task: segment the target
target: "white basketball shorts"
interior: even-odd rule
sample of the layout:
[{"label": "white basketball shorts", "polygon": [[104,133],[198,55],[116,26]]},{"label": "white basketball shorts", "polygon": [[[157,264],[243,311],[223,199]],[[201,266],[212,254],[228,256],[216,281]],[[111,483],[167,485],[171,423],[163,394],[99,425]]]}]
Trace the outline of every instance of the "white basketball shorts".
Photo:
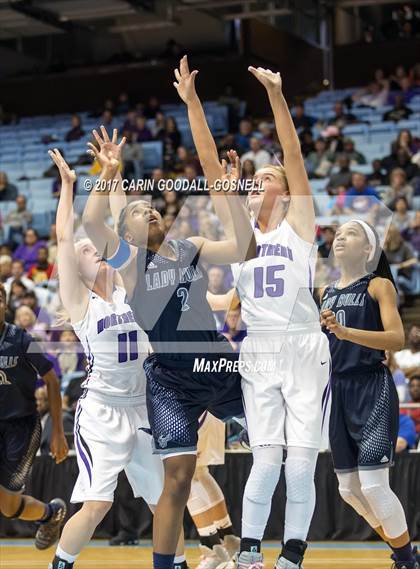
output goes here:
[{"label": "white basketball shorts", "polygon": [[250,332],[243,342],[240,355],[241,375],[246,419],[251,447],[268,444],[319,449],[321,445],[322,424],[325,420],[323,395],[328,393],[328,386],[330,371],[330,357],[328,340],[318,327],[312,332],[299,333],[263,332]]},{"label": "white basketball shorts", "polygon": [[141,497],[150,505],[157,505],[163,486],[163,465],[160,457],[152,454],[152,437],[140,429],[148,426],[145,397],[132,399],[132,406],[129,398],[124,398],[124,403],[114,399],[105,400],[89,392],[79,400],[76,412],[74,436],[79,472],[71,499],[73,503],[88,501],[113,501],[114,493],[117,483],[118,474],[124,470],[131,486],[135,497]]}]

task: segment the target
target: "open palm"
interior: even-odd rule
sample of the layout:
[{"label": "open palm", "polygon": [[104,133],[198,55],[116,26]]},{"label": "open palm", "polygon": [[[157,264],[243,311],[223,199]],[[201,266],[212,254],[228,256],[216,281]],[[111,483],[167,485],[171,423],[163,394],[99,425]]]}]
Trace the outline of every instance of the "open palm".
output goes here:
[{"label": "open palm", "polygon": [[187,104],[196,96],[195,85],[195,78],[198,73],[198,69],[190,72],[188,63],[188,59],[185,54],[180,61],[179,70],[178,68],[174,70],[174,73],[177,81],[173,83],[178,92],[179,95],[183,101]]},{"label": "open palm", "polygon": [[121,158],[121,152],[126,140],[124,136],[118,145],[117,143],[118,137],[118,130],[114,128],[112,138],[111,140],[104,126],[100,127],[102,136],[95,130],[93,130],[93,135],[97,142],[99,147],[99,152],[95,145],[89,142],[88,144],[89,148],[88,152],[97,159],[99,163],[102,167],[109,166],[109,161],[111,160],[119,162]]},{"label": "open palm", "polygon": [[282,87],[282,82],[281,77],[279,72],[275,73],[268,69],[265,69],[261,67],[256,68],[249,65],[248,69],[262,84],[268,91],[273,91],[277,90],[280,91]]}]

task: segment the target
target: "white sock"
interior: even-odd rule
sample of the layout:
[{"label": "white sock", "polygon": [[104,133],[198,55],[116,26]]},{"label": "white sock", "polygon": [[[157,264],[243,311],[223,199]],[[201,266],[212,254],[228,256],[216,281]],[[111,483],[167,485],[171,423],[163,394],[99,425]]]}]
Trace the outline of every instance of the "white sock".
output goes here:
[{"label": "white sock", "polygon": [[56,552],[56,556],[60,558],[60,559],[69,563],[74,563],[78,555],[71,555],[62,550],[60,546],[58,544]]},{"label": "white sock", "polygon": [[174,564],[178,564],[183,563],[186,559],[185,555],[183,553],[182,555],[176,556],[175,556],[174,560]]}]

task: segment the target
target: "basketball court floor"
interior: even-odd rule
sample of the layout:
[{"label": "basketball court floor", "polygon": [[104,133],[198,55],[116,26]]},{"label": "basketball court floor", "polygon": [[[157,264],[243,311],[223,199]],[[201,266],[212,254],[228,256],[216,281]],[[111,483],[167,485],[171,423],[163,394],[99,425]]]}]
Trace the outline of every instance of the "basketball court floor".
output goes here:
[{"label": "basketball court floor", "polygon": [[[390,550],[384,544],[367,542],[363,543],[355,542],[311,542],[305,563],[305,569],[354,569],[358,568],[381,569],[391,569]],[[151,569],[151,553],[150,542],[145,542],[137,547],[108,547],[107,542],[98,540],[92,542],[83,552],[78,559],[75,569],[99,569],[103,568],[122,569],[134,568],[139,569]],[[38,551],[34,548],[32,540],[0,540],[0,569],[26,569],[31,568],[46,569],[54,551],[53,549],[42,552]],[[264,549],[266,568],[272,569],[278,553],[279,543],[269,542]],[[199,550],[195,543],[187,543],[187,556],[191,569],[195,568],[199,560]]]}]

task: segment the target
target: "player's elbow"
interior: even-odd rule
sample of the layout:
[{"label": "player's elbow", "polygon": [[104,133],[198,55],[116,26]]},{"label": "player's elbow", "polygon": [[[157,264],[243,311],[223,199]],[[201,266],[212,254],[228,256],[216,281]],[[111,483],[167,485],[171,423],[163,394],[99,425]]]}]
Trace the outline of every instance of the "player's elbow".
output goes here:
[{"label": "player's elbow", "polygon": [[400,351],[404,349],[405,343],[405,339],[404,332],[397,334],[396,338],[395,339],[395,343],[393,347],[391,348],[393,352],[394,351]]}]

